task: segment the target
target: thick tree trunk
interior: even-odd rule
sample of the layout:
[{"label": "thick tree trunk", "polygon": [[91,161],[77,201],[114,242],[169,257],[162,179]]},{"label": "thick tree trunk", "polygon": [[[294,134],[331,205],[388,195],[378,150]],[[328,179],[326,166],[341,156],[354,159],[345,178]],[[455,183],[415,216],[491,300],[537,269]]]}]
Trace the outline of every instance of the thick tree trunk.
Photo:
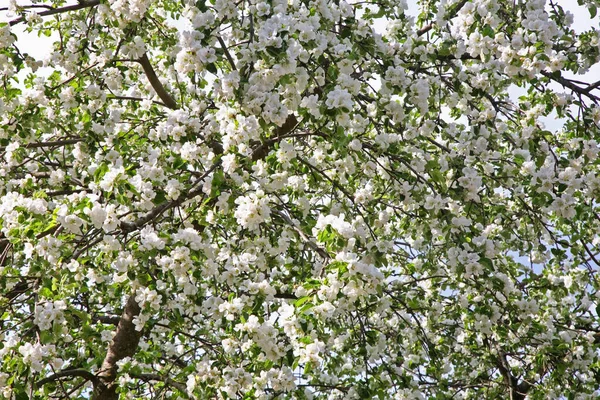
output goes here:
[{"label": "thick tree trunk", "polygon": [[141,335],[141,332],[136,331],[133,319],[140,314],[141,309],[135,300],[135,296],[133,293],[128,299],[117,327],[115,336],[109,347],[101,368],[98,374],[99,382],[95,388],[92,400],[117,400],[118,398],[116,381],[118,369],[117,362],[127,357],[133,356],[137,349]]}]

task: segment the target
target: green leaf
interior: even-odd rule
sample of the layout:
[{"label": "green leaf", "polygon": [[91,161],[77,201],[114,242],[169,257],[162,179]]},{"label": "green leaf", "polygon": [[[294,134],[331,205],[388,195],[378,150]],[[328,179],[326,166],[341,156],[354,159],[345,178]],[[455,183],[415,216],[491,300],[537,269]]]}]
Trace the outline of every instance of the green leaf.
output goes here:
[{"label": "green leaf", "polygon": [[483,257],[484,258],[480,258],[479,263],[486,267],[491,271],[493,271],[493,263],[491,259]]},{"label": "green leaf", "polygon": [[593,5],[588,5],[588,10],[590,14],[590,18],[592,19],[596,17],[597,13],[597,6],[592,4]]},{"label": "green leaf", "polygon": [[296,300],[294,304],[296,308],[300,307],[304,304],[311,299],[312,296],[305,296],[301,298],[297,300]]},{"label": "green leaf", "polygon": [[213,63],[206,65],[206,69],[210,72],[216,75],[218,72],[216,65]]},{"label": "green leaf", "polygon": [[299,313],[301,314],[305,314],[312,309],[315,305],[312,303],[306,303],[299,309]]},{"label": "green leaf", "polygon": [[51,298],[53,297],[53,293],[51,289],[47,287],[42,287],[39,292],[39,296],[43,298]]}]

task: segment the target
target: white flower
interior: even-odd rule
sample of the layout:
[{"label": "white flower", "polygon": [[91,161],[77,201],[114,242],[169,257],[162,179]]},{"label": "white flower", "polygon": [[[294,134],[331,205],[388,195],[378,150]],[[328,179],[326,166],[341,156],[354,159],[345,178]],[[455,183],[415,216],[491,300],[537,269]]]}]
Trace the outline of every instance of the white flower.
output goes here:
[{"label": "white flower", "polygon": [[99,203],[95,203],[91,209],[87,208],[84,211],[85,214],[89,216],[95,228],[102,228],[107,216],[107,212],[104,209]]},{"label": "white flower", "polygon": [[11,36],[10,31],[10,25],[7,24],[3,26],[0,26],[0,49],[3,48],[7,48],[11,46],[16,41],[15,37]]},{"label": "white flower", "polygon": [[310,95],[308,96],[303,98],[300,104],[301,107],[306,108],[307,108],[311,116],[315,118],[320,118],[321,114],[319,108],[318,96],[316,95]]},{"label": "white flower", "polygon": [[352,98],[350,94],[346,89],[342,89],[337,85],[336,88],[327,94],[327,98],[325,103],[329,109],[345,108],[351,110],[353,106]]},{"label": "white flower", "polygon": [[235,172],[238,167],[236,156],[235,154],[226,154],[226,155],[222,157],[223,169],[226,173],[231,174]]},{"label": "white flower", "polygon": [[115,332],[111,330],[103,330],[101,333],[101,341],[104,342],[111,342],[115,334]]},{"label": "white flower", "polygon": [[270,217],[271,210],[269,206],[269,198],[262,195],[262,193],[251,193],[250,195],[238,197],[235,201],[238,206],[235,212],[235,217],[240,225],[250,230],[258,230],[261,223],[268,221]]},{"label": "white flower", "polygon": [[140,232],[140,237],[141,247],[147,250],[156,249],[160,250],[164,249],[165,245],[165,240],[159,237],[158,235],[151,226],[145,226]]},{"label": "white flower", "polygon": [[105,191],[112,191],[115,183],[125,172],[123,165],[118,167],[111,167],[104,175],[102,179],[99,184],[100,188],[101,188]]},{"label": "white flower", "polygon": [[165,189],[167,198],[170,199],[174,200],[178,198],[179,198],[182,188],[183,190],[183,185],[179,180],[175,179],[170,179],[167,183]]},{"label": "white flower", "polygon": [[319,214],[319,218],[314,228],[317,232],[329,225],[334,229],[341,235],[346,238],[351,238],[355,235],[355,230],[352,225],[344,220],[345,214],[340,214],[339,216],[331,215],[324,216]]}]

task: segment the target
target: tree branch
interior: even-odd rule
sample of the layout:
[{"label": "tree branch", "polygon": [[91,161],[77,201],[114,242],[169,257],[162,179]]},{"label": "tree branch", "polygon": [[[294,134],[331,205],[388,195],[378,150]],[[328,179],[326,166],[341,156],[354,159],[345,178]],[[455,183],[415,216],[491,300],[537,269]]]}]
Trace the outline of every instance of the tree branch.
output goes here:
[{"label": "tree branch", "polygon": [[[122,221],[120,224],[121,229],[125,232],[132,232],[140,228],[160,215],[164,212],[180,205],[184,202],[202,193],[202,184],[200,186],[192,190],[185,195],[182,195],[178,198],[159,205],[146,214],[146,215],[131,223]],[[203,180],[221,164],[220,159],[196,181],[196,184],[201,184]]]},{"label": "tree branch", "polygon": [[235,63],[225,43],[221,37],[217,35],[217,39],[219,42],[230,65],[234,71],[237,70]]},{"label": "tree branch", "polygon": [[595,102],[600,101],[600,98],[590,93],[593,89],[600,85],[600,82],[597,82],[588,86],[584,88],[577,85],[570,80],[561,76],[556,76],[552,73],[544,71],[541,71],[541,74],[550,79],[558,83],[564,87],[569,89],[576,93],[587,97]]},{"label": "tree branch", "polygon": [[[467,2],[467,0],[462,0],[462,1],[456,4],[452,9],[448,11],[448,19],[454,18],[456,15],[460,10]],[[435,26],[435,22],[431,22],[431,23],[417,31],[417,34],[419,37],[422,36],[431,30]]]},{"label": "tree branch", "polygon": [[510,371],[510,367],[507,362],[505,354],[500,354],[497,360],[497,365],[500,372],[505,382],[509,389],[510,400],[525,400],[527,394],[532,385],[526,382],[518,383],[518,379],[512,375]]},{"label": "tree branch", "polygon": [[92,400],[118,400],[117,386],[116,381],[118,369],[117,362],[125,358],[133,356],[137,349],[141,336],[141,332],[136,330],[133,319],[139,315],[141,310],[135,299],[135,294],[129,296],[117,327],[115,335],[108,349],[100,370],[98,376],[99,381],[93,393]]},{"label": "tree branch", "polygon": [[35,387],[39,388],[48,383],[50,383],[64,377],[81,377],[87,380],[92,382],[95,387],[98,384],[99,380],[97,376],[86,370],[80,369],[67,369],[58,372],[40,380],[35,383]]},{"label": "tree branch", "polygon": [[104,324],[114,325],[118,326],[118,325],[120,321],[120,317],[116,316],[104,315],[93,315],[91,318],[93,322],[98,322]]},{"label": "tree branch", "polygon": [[141,65],[151,85],[156,92],[159,97],[163,102],[165,106],[174,110],[180,108],[176,102],[166,90],[160,81],[155,72],[148,58],[146,53],[141,57],[138,61]]},{"label": "tree branch", "polygon": [[[62,146],[79,143],[84,140],[80,138],[77,139],[68,139],[52,141],[44,142],[36,142],[27,144],[22,147],[29,149],[35,148],[56,147]],[[0,150],[4,150],[6,147],[0,147]]]},{"label": "tree branch", "polygon": [[253,150],[251,158],[255,161],[262,159],[268,155],[268,153],[271,149],[273,144],[277,143],[286,137],[285,136],[296,129],[299,123],[294,114],[290,114],[282,126],[276,129],[274,137],[262,143]]},{"label": "tree branch", "polygon": [[273,213],[277,215],[281,218],[290,226],[296,231],[301,238],[307,245],[321,256],[324,260],[328,260],[331,258],[327,251],[316,243],[310,238],[299,228],[294,224],[291,218],[282,212],[278,210],[273,210]]},{"label": "tree branch", "polygon": [[[52,9],[38,13],[38,15],[42,17],[47,16],[68,12],[96,6],[96,5],[100,4],[100,0],[81,0],[76,4],[72,5],[58,8]],[[23,16],[9,22],[9,25],[12,26],[24,22],[27,18]]]},{"label": "tree branch", "polygon": [[[122,221],[119,226],[123,232],[132,232],[139,229],[149,222],[155,219],[166,211],[180,205],[186,201],[195,197],[202,193],[202,186],[194,188],[184,195],[182,194],[178,199],[169,201],[157,206],[145,215],[134,222],[128,222]],[[264,158],[270,150],[270,147],[284,136],[297,127],[298,122],[295,116],[291,114],[283,125],[276,130],[276,137],[258,146],[252,153],[252,160],[255,161]],[[200,183],[212,172],[221,165],[221,161],[219,160],[199,178],[193,186]],[[217,152],[222,153],[222,148]]]},{"label": "tree branch", "polygon": [[129,375],[134,378],[136,378],[145,381],[159,381],[165,383],[165,385],[170,386],[177,389],[185,398],[189,399],[194,398],[188,394],[186,385],[184,383],[178,382],[168,377],[162,376],[158,374],[150,373],[132,374],[130,373]]}]

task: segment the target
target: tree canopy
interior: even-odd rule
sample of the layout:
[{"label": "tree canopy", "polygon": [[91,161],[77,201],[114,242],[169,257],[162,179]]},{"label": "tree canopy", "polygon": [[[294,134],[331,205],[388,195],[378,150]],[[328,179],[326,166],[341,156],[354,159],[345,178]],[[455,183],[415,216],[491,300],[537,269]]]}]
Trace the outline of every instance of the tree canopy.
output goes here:
[{"label": "tree canopy", "polygon": [[[599,29],[579,31],[572,13],[553,0],[420,0],[418,15],[409,15],[406,0],[95,0],[8,1],[0,27],[0,399],[504,399],[597,398],[600,385],[600,159],[600,83],[584,74],[600,62]],[[48,57],[40,59],[19,49],[22,35],[46,36],[54,41]],[[599,0],[579,0],[595,22]]]}]

